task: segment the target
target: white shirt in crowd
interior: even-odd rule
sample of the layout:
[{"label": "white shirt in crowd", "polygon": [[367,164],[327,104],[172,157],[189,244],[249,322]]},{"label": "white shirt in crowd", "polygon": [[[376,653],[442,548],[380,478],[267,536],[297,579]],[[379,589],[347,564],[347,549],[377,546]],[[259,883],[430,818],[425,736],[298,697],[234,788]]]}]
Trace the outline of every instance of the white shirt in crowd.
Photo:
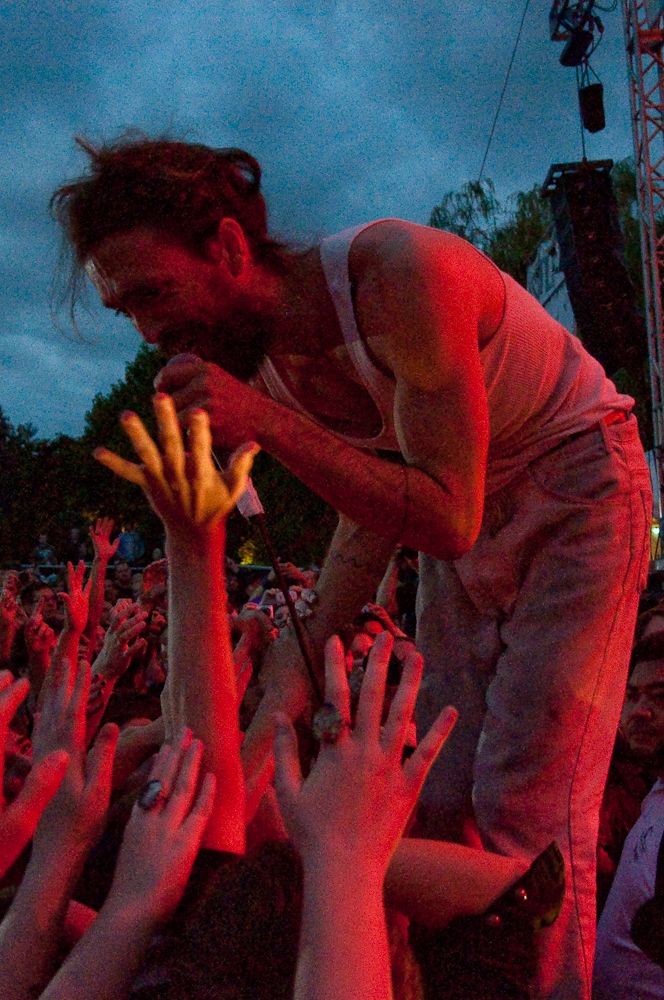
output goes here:
[{"label": "white shirt in crowd", "polygon": [[664,998],[664,969],[645,955],[633,942],[630,935],[632,920],[642,904],[654,897],[658,854],[664,830],[664,781],[659,779],[643,802],[641,816],[627,837],[613,884],[598,926],[593,982],[593,1000],[650,1000],[654,998]]}]

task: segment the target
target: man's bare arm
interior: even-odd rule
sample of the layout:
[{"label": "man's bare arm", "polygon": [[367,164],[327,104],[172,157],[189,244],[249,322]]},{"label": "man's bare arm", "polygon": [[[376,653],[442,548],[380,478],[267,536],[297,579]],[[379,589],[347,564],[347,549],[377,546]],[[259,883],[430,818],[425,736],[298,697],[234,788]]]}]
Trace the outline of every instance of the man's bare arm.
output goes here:
[{"label": "man's bare arm", "polygon": [[[319,601],[315,615],[304,622],[319,683],[323,686],[323,653],[326,640],[351,622],[367,601],[371,600],[384,573],[393,548],[389,540],[363,528],[341,515],[318,584]],[[311,689],[296,639],[290,629],[267,650],[262,676],[267,691],[247,733],[241,753],[245,774],[251,774],[260,763],[273,739],[275,711],[284,711],[293,721],[304,710],[311,697]]]}]

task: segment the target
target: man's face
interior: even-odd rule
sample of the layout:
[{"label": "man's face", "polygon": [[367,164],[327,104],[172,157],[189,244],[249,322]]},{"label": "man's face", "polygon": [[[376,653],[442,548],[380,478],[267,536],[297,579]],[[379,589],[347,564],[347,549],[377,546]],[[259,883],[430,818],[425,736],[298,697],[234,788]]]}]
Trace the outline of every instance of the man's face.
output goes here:
[{"label": "man's face", "polygon": [[56,614],[58,609],[57,599],[52,589],[45,587],[35,593],[35,599],[32,608],[36,607],[41,599],[43,602],[41,613],[44,618]]},{"label": "man's face", "polygon": [[645,761],[659,766],[664,764],[664,660],[640,662],[635,666],[628,681],[621,717],[621,727],[634,754]]},{"label": "man's face", "polygon": [[115,579],[121,587],[131,587],[132,583],[132,574],[131,569],[127,563],[118,563],[115,570]]},{"label": "man's face", "polygon": [[86,262],[86,271],[106,307],[127,315],[143,338],[150,344],[157,344],[169,358],[184,352],[194,352],[204,360],[214,362],[231,374],[245,380],[253,376],[264,356],[269,320],[244,276],[236,277],[223,260],[199,256],[168,234],[145,226],[107,236],[96,248]]}]

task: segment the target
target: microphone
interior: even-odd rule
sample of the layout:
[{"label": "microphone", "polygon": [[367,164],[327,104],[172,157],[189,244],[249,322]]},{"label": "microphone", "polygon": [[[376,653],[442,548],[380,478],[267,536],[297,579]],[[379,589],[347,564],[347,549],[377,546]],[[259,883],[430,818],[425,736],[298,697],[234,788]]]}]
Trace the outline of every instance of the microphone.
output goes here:
[{"label": "microphone", "polygon": [[[264,509],[250,476],[248,477],[246,490],[238,499],[236,506],[240,513],[247,519],[264,513]],[[168,361],[166,367],[175,364],[197,362],[202,360],[197,354],[185,352],[176,355]],[[212,448],[213,456],[220,471],[222,471],[231,453],[220,449]]]}]

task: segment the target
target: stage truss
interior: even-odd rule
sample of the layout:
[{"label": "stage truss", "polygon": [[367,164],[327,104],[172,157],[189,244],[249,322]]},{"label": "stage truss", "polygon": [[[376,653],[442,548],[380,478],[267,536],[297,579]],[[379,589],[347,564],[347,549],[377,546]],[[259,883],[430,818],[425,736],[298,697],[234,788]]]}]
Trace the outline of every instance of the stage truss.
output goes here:
[{"label": "stage truss", "polygon": [[[648,338],[653,420],[654,446],[651,467],[655,497],[655,515],[661,521],[662,516],[662,485],[664,481],[664,330],[662,303],[662,280],[664,276],[664,72],[663,44],[664,40],[664,14],[660,8],[653,10],[653,0],[622,0],[626,41],[628,75],[637,187],[637,202],[640,225],[645,304]],[[658,219],[661,236],[657,233]]]}]

